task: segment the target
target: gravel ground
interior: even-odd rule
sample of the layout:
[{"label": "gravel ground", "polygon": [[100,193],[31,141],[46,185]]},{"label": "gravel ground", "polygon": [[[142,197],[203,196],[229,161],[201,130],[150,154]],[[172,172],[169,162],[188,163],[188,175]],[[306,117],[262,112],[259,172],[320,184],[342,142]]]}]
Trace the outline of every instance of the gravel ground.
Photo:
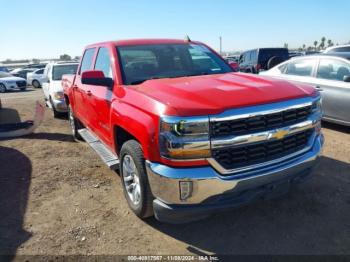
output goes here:
[{"label": "gravel ground", "polygon": [[[153,218],[143,221],[133,215],[124,199],[119,176],[105,167],[96,154],[84,143],[75,143],[71,138],[67,121],[63,119],[54,119],[50,111],[47,111],[44,122],[32,135],[22,138],[0,141],[0,254],[22,255],[115,254],[284,254],[350,254],[350,129],[334,125],[326,124],[324,130],[326,140],[323,157],[313,179],[292,189],[288,195],[278,199],[259,202],[197,222],[184,225],[175,225],[161,224]],[[0,113],[0,123],[31,119],[36,99],[42,100],[41,89],[22,92],[13,92],[0,95],[4,108]]]}]

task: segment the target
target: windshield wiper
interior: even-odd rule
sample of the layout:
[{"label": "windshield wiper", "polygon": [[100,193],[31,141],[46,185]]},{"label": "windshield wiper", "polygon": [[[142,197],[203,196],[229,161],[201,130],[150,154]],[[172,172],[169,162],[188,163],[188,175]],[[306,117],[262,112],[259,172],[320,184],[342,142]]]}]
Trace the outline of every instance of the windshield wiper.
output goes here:
[{"label": "windshield wiper", "polygon": [[164,77],[153,77],[151,78],[143,79],[130,82],[131,85],[135,85],[140,84],[144,82],[150,80],[159,79],[166,78]]},{"label": "windshield wiper", "polygon": [[207,72],[201,72],[199,73],[183,75],[172,76],[160,77],[153,77],[145,79],[137,80],[130,82],[130,85],[137,85],[149,80],[159,79],[172,78],[188,77],[192,76],[209,75],[209,73]]}]

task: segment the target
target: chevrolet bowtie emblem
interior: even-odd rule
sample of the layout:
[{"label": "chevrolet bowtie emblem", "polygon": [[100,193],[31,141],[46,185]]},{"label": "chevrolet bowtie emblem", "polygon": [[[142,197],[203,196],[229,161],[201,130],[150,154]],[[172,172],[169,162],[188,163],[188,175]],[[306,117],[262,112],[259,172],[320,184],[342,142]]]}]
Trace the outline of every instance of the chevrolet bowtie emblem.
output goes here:
[{"label": "chevrolet bowtie emblem", "polygon": [[282,129],[278,130],[271,136],[274,138],[279,139],[283,139],[289,132],[289,131]]}]

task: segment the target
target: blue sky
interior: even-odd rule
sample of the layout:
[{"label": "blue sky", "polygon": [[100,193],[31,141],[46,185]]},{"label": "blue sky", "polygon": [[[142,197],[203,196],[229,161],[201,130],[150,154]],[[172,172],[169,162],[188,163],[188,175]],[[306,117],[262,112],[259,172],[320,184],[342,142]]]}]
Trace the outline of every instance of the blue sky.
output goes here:
[{"label": "blue sky", "polygon": [[2,2],[1,7],[0,24],[2,25],[0,35],[0,59],[43,58],[57,57],[61,54],[66,53],[73,56],[80,55],[84,46],[91,43],[109,40],[135,38],[183,38],[187,33],[192,39],[203,41],[218,50],[219,46],[219,35],[223,40],[223,50],[242,50],[255,47],[282,46],[286,42],[292,47],[298,47],[303,44],[312,45],[313,41],[324,36],[331,39],[336,43],[342,43],[350,41],[350,0],[239,0],[174,0],[170,1],[164,0],[100,0],[96,1],[88,0],[62,0],[56,1],[44,0],[12,0]]}]

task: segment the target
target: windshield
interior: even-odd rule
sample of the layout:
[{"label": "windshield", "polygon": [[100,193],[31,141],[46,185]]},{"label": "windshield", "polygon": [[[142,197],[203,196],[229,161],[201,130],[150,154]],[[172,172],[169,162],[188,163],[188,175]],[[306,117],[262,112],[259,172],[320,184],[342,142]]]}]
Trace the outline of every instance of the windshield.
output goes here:
[{"label": "windshield", "polygon": [[75,74],[77,70],[78,64],[70,64],[68,65],[57,65],[53,66],[52,79],[53,80],[62,80],[62,75],[67,74]]},{"label": "windshield", "polygon": [[1,72],[0,70],[0,78],[11,77],[12,77],[12,75],[8,73],[4,72]]},{"label": "windshield", "polygon": [[206,47],[202,45],[194,44],[188,43],[190,44],[167,44],[147,45],[127,46],[117,47],[118,52],[122,67],[123,80],[125,85],[139,84],[147,80],[153,79],[203,75],[212,74],[219,74],[228,72],[232,72],[232,70],[222,59],[212,52]]}]

